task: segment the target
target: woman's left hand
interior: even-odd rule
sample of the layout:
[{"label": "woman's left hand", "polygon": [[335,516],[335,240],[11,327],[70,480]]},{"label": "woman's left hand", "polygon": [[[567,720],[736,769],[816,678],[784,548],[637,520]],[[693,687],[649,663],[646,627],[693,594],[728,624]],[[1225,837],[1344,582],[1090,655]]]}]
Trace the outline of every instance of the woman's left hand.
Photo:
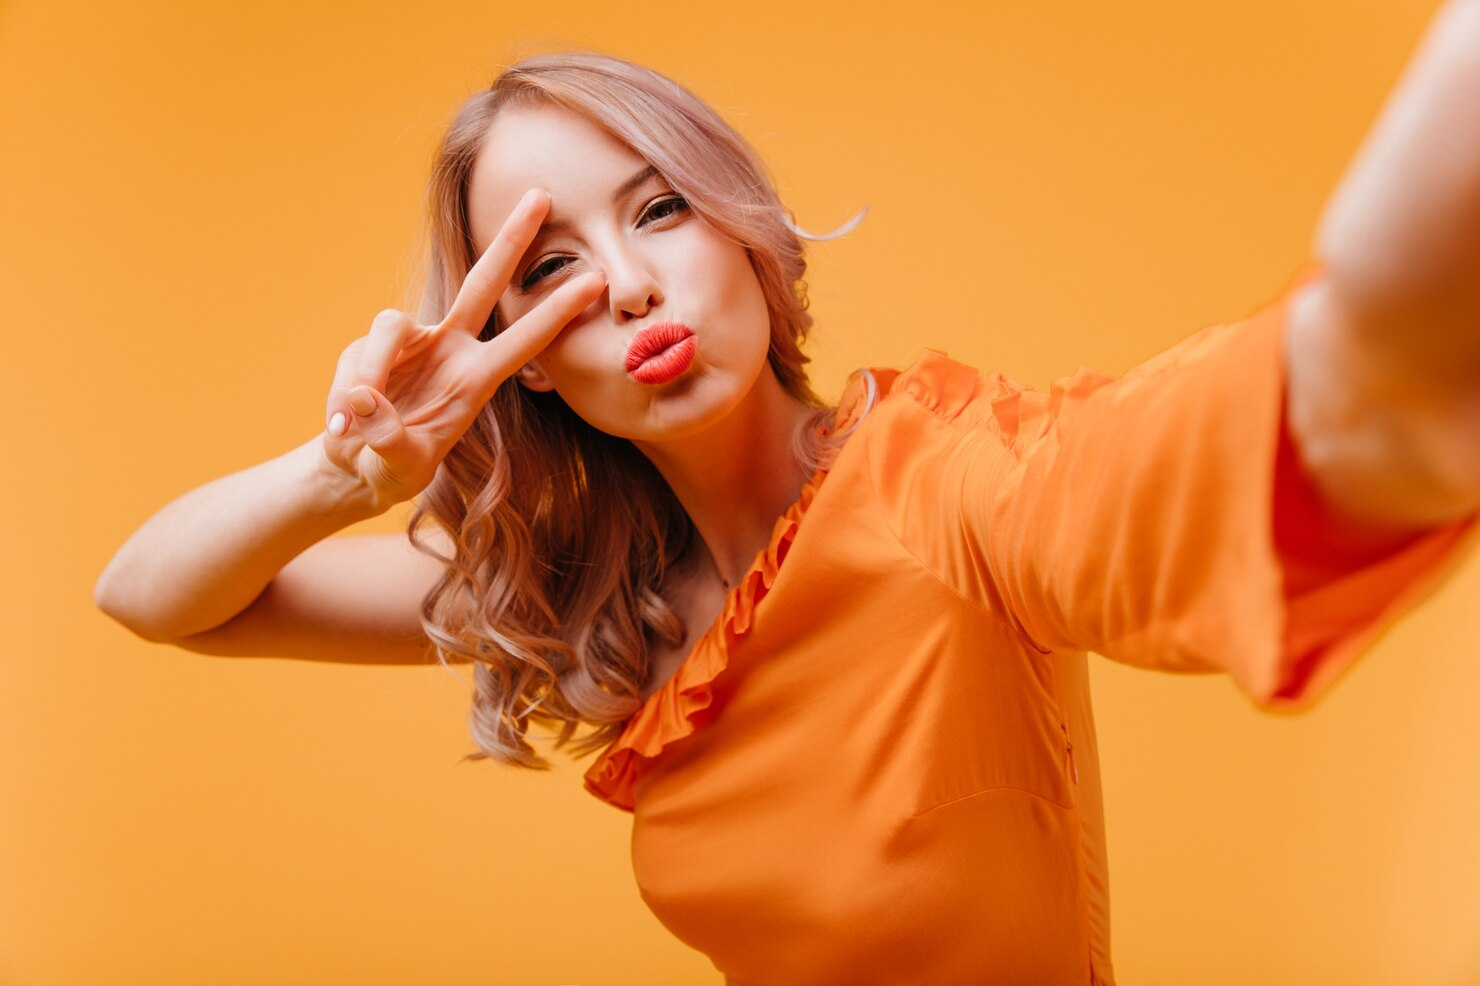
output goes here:
[{"label": "woman's left hand", "polygon": [[[1480,347],[1480,0],[1449,0],[1438,12],[1381,113],[1327,205],[1320,222],[1317,246],[1332,284],[1348,308],[1370,322],[1395,320],[1410,332],[1421,325],[1432,343],[1436,333],[1465,335],[1443,343],[1455,345],[1455,355],[1469,355],[1472,373]],[[1430,366],[1441,373],[1450,366]]]},{"label": "woman's left hand", "polygon": [[1338,512],[1400,541],[1404,533],[1473,512],[1480,504],[1480,0],[1449,0],[1435,16],[1417,51],[1323,214],[1316,243],[1325,275],[1295,299],[1287,329],[1289,426],[1308,473]]}]

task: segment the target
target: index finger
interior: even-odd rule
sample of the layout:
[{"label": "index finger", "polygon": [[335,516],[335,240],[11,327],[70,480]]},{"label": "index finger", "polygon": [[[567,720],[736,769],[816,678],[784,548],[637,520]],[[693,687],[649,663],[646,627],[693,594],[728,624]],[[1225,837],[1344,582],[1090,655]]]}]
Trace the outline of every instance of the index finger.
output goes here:
[{"label": "index finger", "polygon": [[550,197],[541,189],[531,189],[522,197],[491,242],[469,271],[441,325],[476,335],[484,328],[518,261],[536,234],[550,207]]}]

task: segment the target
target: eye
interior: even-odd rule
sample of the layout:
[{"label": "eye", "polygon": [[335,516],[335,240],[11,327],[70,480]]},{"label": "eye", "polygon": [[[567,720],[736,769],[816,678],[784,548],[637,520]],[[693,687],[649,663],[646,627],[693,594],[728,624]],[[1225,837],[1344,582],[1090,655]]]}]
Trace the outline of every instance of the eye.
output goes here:
[{"label": "eye", "polygon": [[555,256],[546,259],[529,269],[521,282],[521,289],[527,292],[533,288],[539,281],[559,271],[563,265],[570,261],[570,257]]},{"label": "eye", "polygon": [[[672,219],[677,216],[690,210],[690,206],[686,199],[677,195],[669,195],[653,201],[639,216],[637,223],[640,227]],[[542,281],[558,273],[575,259],[567,256],[553,256],[542,260],[527,271],[520,283],[520,290],[524,293],[530,293]]]},{"label": "eye", "polygon": [[657,200],[651,204],[639,219],[639,225],[645,225],[652,222],[670,218],[674,215],[689,210],[689,205],[685,199],[679,196],[671,196]]}]

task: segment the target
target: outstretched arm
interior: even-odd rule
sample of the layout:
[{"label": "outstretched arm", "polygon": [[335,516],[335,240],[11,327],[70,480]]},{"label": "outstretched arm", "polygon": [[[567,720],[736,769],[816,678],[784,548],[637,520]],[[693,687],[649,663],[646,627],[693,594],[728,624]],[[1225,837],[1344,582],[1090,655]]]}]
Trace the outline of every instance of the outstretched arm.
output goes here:
[{"label": "outstretched arm", "polygon": [[1449,0],[1437,13],[1417,51],[1326,208],[1316,242],[1325,274],[1294,303],[1287,328],[1289,426],[1305,471],[1353,541],[1373,547],[1402,542],[1417,529],[1472,512],[1480,505],[1480,0]]}]

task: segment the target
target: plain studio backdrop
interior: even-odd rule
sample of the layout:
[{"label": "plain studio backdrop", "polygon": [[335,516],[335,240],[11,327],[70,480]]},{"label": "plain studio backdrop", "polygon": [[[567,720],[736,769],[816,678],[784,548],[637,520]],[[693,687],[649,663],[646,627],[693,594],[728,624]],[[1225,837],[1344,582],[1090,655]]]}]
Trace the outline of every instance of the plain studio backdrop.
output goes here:
[{"label": "plain studio backdrop", "polygon": [[[1116,374],[1204,325],[1238,319],[1275,295],[1311,250],[1321,209],[1439,4],[1257,0],[1218,7],[1152,0],[1113,4],[605,3],[77,4],[11,0],[0,7],[0,269],[5,312],[5,642],[0,684],[0,982],[12,986],[315,984],[713,984],[721,977],[646,911],[628,869],[629,818],[581,790],[587,759],[542,775],[468,763],[467,688],[439,667],[374,668],[200,656],[139,640],[93,608],[92,585],[111,554],[157,508],[188,489],[283,453],[316,433],[338,353],[386,306],[403,306],[432,144],[462,100],[521,55],[578,45],[640,60],[692,86],[759,147],[803,228],[830,230],[870,206],[856,232],[810,250],[816,388],[833,398],[854,366],[907,366],[925,345],[1040,388],[1082,364]],[[1474,559],[1392,630],[1305,716],[1261,715],[1226,676],[1167,676],[1092,659],[1112,874],[1113,960],[1126,986],[1341,983],[1443,986],[1480,981],[1480,739]],[[346,533],[402,529],[408,506]]]}]

